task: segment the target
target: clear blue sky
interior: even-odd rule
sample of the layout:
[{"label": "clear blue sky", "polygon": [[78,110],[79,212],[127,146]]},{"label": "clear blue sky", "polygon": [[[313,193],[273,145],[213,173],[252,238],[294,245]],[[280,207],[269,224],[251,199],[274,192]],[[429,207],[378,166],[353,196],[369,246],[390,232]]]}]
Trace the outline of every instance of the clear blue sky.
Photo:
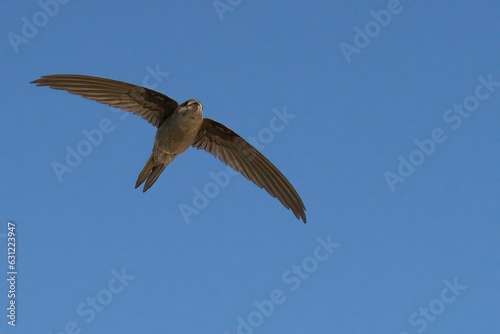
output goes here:
[{"label": "clear blue sky", "polygon": [[[423,333],[498,333],[500,329],[500,204],[500,19],[500,4],[492,1],[368,1],[217,1],[165,1],[62,1],[22,1],[1,3],[2,61],[0,65],[2,97],[0,144],[2,152],[0,218],[1,276],[7,278],[7,221],[15,221],[17,239],[16,328],[7,325],[8,287],[5,278],[0,282],[0,331],[10,333]],[[306,204],[308,224],[301,223],[275,199],[239,175],[230,177],[228,185],[218,186],[210,176],[226,170],[224,165],[206,152],[191,149],[175,160],[146,194],[133,186],[150,153],[156,129],[140,118],[64,92],[32,86],[28,83],[44,74],[75,73],[101,76],[155,88],[180,102],[193,97],[203,102],[205,116],[221,121],[245,138],[257,137],[264,154],[288,177]],[[182,204],[198,210],[187,218],[180,213]],[[67,169],[58,179],[53,164],[64,164]],[[67,161],[68,151],[84,152],[85,156]],[[197,191],[210,196],[192,204]],[[87,139],[86,132],[94,133],[94,144]],[[286,111],[288,118],[277,120]]]}]

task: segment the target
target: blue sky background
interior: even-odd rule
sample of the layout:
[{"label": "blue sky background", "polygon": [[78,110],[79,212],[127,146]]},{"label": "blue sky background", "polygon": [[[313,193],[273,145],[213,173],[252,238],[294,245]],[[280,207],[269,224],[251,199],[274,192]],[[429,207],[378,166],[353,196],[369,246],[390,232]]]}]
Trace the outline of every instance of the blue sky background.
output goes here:
[{"label": "blue sky background", "polygon": [[[211,1],[72,1],[59,5],[58,13],[47,17],[38,1],[3,1],[1,5],[2,59],[0,65],[2,97],[0,145],[4,159],[0,165],[2,199],[0,203],[1,275],[6,278],[6,232],[9,219],[17,224],[17,328],[7,326],[7,281],[0,282],[0,331],[11,333],[436,333],[498,333],[500,329],[500,256],[500,86],[495,88],[460,125],[442,118],[453,105],[473,101],[480,76],[500,82],[500,45],[498,41],[500,3],[489,1],[402,1],[395,8],[392,1],[241,1],[219,16]],[[126,117],[106,106],[66,93],[28,84],[43,74],[74,73],[102,76],[142,85],[144,80],[179,102],[194,97],[203,103],[205,116],[221,121],[245,138],[267,131],[277,109],[296,116],[266,143],[263,153],[288,177],[306,204],[308,224],[302,224],[276,200],[238,174],[187,223],[179,211],[180,204],[192,205],[195,189],[202,191],[213,180],[208,173],[225,170],[225,166],[207,153],[191,149],[171,164],[147,194],[133,186],[151,151],[156,129],[136,116]],[[53,170],[53,161],[65,163],[67,146],[75,149],[85,138],[81,131],[96,129],[106,117],[114,129],[60,182]],[[406,160],[418,148],[414,140],[427,141],[436,128],[446,137],[405,180],[390,187],[384,176],[388,171],[397,175],[401,157]],[[341,42],[355,47],[356,27],[363,31],[368,25],[372,38],[348,58],[341,52]],[[39,31],[16,47],[8,40],[36,17]],[[389,8],[398,11],[384,28],[374,23],[371,13]],[[270,298],[273,291],[281,296],[266,317],[254,305]],[[336,243],[331,255],[320,247],[319,239]],[[123,271],[129,276],[125,286],[114,279],[114,273]],[[157,67],[169,76],[146,77]],[[96,297],[98,312],[86,303]],[[308,272],[292,271],[295,266],[305,266]]]}]

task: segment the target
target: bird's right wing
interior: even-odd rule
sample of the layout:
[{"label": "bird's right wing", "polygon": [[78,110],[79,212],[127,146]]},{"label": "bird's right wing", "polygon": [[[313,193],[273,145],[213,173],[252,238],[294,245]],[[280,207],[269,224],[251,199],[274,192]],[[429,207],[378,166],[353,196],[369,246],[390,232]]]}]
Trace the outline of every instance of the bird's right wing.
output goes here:
[{"label": "bird's right wing", "polygon": [[304,223],[306,222],[305,207],[299,195],[282,173],[266,158],[256,149],[233,131],[222,124],[208,118],[204,118],[202,125],[196,138],[192,146],[198,149],[202,149],[214,155],[220,160],[242,174],[248,179],[253,182],[258,186],[265,189],[268,193],[279,200],[286,208],[291,209],[297,219],[302,219]]},{"label": "bird's right wing", "polygon": [[157,127],[168,117],[174,112],[178,105],[176,101],[161,93],[142,87],[123,82],[99,77],[82,75],[68,74],[60,74],[44,76],[31,82],[39,86],[48,86],[54,89],[61,90],[65,90],[72,94],[76,94],[88,99],[92,100],[131,112],[142,117],[153,125]]}]

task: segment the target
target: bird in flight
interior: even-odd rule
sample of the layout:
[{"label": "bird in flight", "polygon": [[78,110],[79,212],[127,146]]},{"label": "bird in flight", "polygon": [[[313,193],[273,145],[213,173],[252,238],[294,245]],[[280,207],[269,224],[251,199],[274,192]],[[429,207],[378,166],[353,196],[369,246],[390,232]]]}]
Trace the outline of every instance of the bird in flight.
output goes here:
[{"label": "bird in flight", "polygon": [[306,222],[305,209],[303,202],[294,188],[281,172],[255,148],[236,133],[224,125],[209,118],[203,118],[202,104],[198,101],[191,99],[179,104],[174,100],[163,94],[147,88],[114,80],[92,76],[69,74],[46,75],[30,83],[40,86],[48,86],[54,89],[67,91],[73,94],[127,111],[140,116],[158,129],[156,135],[152,153],[138,177],[135,187],[139,187],[145,181],[144,192],[152,186],[169,163],[191,146],[205,151],[212,154],[224,163],[242,174],[248,179],[277,199],[287,208],[292,210],[296,218]]}]

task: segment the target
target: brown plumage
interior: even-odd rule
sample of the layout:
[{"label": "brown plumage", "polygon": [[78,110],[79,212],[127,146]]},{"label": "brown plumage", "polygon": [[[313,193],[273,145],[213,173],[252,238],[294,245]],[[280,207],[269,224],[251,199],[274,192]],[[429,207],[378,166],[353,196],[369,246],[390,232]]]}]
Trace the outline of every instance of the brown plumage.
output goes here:
[{"label": "brown plumage", "polygon": [[214,155],[221,161],[242,174],[248,179],[277,199],[287,208],[291,210],[297,218],[306,222],[305,207],[299,195],[282,173],[266,158],[257,150],[236,133],[222,124],[211,119],[203,117],[202,104],[196,100],[188,100],[179,105],[176,101],[163,94],[150,89],[114,80],[91,76],[81,75],[62,74],[45,76],[31,82],[39,86],[48,86],[54,89],[65,90],[71,93],[133,113],[140,116],[158,128],[152,153],[136,181],[136,188],[146,181],[143,192],[150,188],[169,163],[173,161],[177,155],[181,154],[190,146],[203,150]]}]

